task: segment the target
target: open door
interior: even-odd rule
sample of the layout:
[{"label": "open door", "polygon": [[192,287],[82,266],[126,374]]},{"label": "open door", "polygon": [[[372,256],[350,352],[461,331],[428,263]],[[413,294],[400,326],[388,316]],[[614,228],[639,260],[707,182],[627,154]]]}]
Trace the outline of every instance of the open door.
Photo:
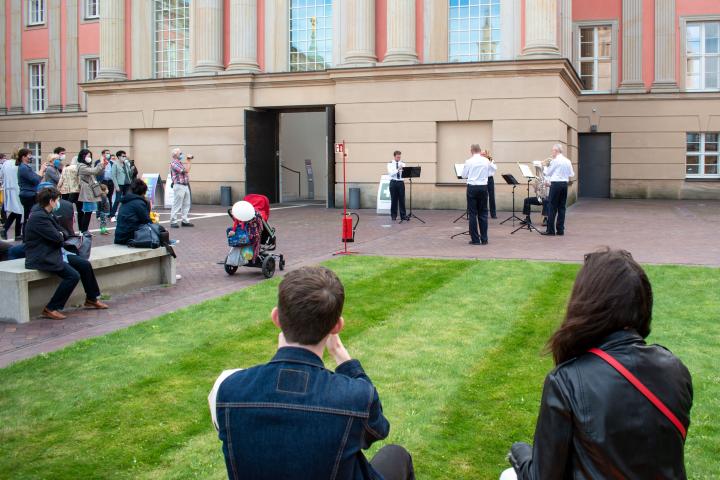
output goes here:
[{"label": "open door", "polygon": [[279,199],[278,117],[278,112],[271,110],[265,111],[245,110],[245,150],[246,172],[246,194],[261,194],[267,196],[271,203],[277,203]]},{"label": "open door", "polygon": [[335,109],[334,105],[325,107],[327,123],[327,169],[327,208],[335,208],[335,151],[334,147],[335,141]]}]

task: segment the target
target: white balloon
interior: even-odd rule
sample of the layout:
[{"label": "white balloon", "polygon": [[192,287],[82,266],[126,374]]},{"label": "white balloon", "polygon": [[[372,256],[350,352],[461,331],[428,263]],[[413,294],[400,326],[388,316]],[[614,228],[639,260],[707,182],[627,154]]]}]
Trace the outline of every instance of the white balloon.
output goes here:
[{"label": "white balloon", "polygon": [[251,203],[244,201],[239,201],[233,205],[232,209],[232,213],[233,217],[240,221],[244,221],[244,222],[252,220],[255,216],[255,210]]}]

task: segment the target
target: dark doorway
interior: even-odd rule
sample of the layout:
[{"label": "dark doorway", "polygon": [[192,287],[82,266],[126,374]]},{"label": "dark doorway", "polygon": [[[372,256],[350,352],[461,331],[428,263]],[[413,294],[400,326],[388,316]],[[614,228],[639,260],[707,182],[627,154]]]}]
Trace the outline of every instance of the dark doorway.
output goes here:
[{"label": "dark doorway", "polygon": [[327,154],[328,163],[327,168],[327,208],[335,208],[335,151],[334,147],[335,141],[335,106],[328,106],[325,108],[327,123],[327,130],[326,139],[328,147]]},{"label": "dark doorway", "polygon": [[246,194],[261,194],[267,196],[271,203],[277,203],[279,199],[278,122],[278,112],[274,110],[261,111],[257,110],[245,110],[245,148],[246,170]]},{"label": "dark doorway", "polygon": [[594,134],[578,134],[579,145],[578,176],[579,186],[578,197],[610,198],[610,190],[611,135],[600,133]]}]

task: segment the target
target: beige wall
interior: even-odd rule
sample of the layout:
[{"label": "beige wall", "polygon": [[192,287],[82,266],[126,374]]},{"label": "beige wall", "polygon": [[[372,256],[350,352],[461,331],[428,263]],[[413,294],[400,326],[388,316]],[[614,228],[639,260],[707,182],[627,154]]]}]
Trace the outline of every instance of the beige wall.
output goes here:
[{"label": "beige wall", "polygon": [[[169,150],[177,146],[196,155],[191,176],[195,203],[219,202],[219,185],[231,185],[236,200],[245,192],[244,135],[244,113],[247,108],[336,106],[336,141],[346,140],[349,153],[347,170],[348,182],[362,189],[362,207],[374,207],[377,184],[394,149],[399,149],[410,164],[423,166],[423,176],[414,184],[414,206],[418,208],[465,208],[465,186],[450,176],[447,165],[466,160],[469,143],[480,143],[491,150],[501,173],[521,174],[516,163],[546,158],[553,143],[569,143],[569,157],[576,162],[578,94],[580,86],[568,63],[562,59],[487,63],[339,69],[323,72],[234,75],[111,83],[96,83],[85,85],[88,96],[88,118],[79,117],[88,130],[79,130],[75,136],[86,135],[92,148],[126,149],[142,172],[159,172],[164,175]],[[511,188],[499,181],[496,191],[499,208],[510,208]],[[167,135],[167,157],[160,155],[153,130]],[[341,156],[336,156],[336,180],[342,180]],[[342,188],[336,186],[335,201],[342,199]],[[40,124],[43,129],[51,129],[50,124]],[[33,117],[28,125],[36,125],[37,120]]]},{"label": "beige wall", "polygon": [[686,132],[720,132],[720,94],[704,93],[700,94],[665,94],[612,96],[608,95],[581,97],[578,121],[580,132],[589,132],[592,125],[597,125],[597,132],[611,132],[611,196],[621,198],[720,199],[720,182],[691,180],[685,178]]},{"label": "beige wall", "polygon": [[308,179],[305,164],[305,159],[310,159],[312,163],[314,186],[314,200],[327,200],[327,173],[328,169],[326,136],[327,122],[325,112],[289,112],[280,114],[280,128],[279,132],[280,146],[280,160],[282,165],[300,173],[300,192],[298,192],[298,175],[285,169],[281,169],[282,201],[308,198]]},{"label": "beige wall", "polygon": [[43,157],[52,152],[56,146],[66,147],[68,159],[76,155],[80,148],[80,142],[87,139],[88,134],[87,127],[87,116],[83,113],[76,114],[56,114],[46,115],[0,116],[0,152],[10,154],[16,147],[23,147],[25,142],[41,142]]}]

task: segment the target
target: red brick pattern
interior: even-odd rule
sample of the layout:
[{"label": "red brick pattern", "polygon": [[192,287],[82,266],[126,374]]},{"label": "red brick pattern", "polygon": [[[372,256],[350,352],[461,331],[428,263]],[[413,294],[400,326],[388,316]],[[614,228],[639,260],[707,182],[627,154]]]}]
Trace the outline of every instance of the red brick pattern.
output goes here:
[{"label": "red brick pattern", "polygon": [[[498,224],[510,214],[500,211],[497,220],[490,220],[489,246],[468,245],[469,236],[460,236],[451,241],[449,236],[467,229],[466,221],[452,222],[461,212],[419,210],[414,212],[427,222],[391,223],[388,216],[376,216],[373,210],[360,211],[361,219],[352,249],[364,254],[451,258],[512,258],[579,262],[584,254],[603,245],[630,250],[639,262],[709,265],[720,266],[720,245],[717,241],[717,227],[720,223],[720,203],[707,201],[607,200],[582,200],[568,209],[565,237],[545,237],[524,230],[511,235],[512,223]],[[68,319],[61,321],[35,319],[24,325],[0,324],[0,368],[15,361],[61,348],[77,340],[105,334],[193,304],[238,290],[263,280],[260,269],[242,268],[233,276],[226,275],[221,264],[228,250],[224,235],[230,219],[225,215],[201,219],[203,213],[220,214],[227,210],[216,206],[193,206],[195,228],[170,229],[171,237],[181,241],[175,248],[178,255],[177,271],[182,277],[175,286],[142,289],[109,299],[110,310],[92,311],[68,308]],[[340,241],[341,212],[316,205],[272,210],[270,223],[277,228],[278,252],[285,255],[288,269],[326,260],[343,247]],[[113,239],[95,234],[94,245],[109,244]],[[162,213],[162,219],[167,220],[168,213]],[[533,215],[539,223],[539,214]]]}]

